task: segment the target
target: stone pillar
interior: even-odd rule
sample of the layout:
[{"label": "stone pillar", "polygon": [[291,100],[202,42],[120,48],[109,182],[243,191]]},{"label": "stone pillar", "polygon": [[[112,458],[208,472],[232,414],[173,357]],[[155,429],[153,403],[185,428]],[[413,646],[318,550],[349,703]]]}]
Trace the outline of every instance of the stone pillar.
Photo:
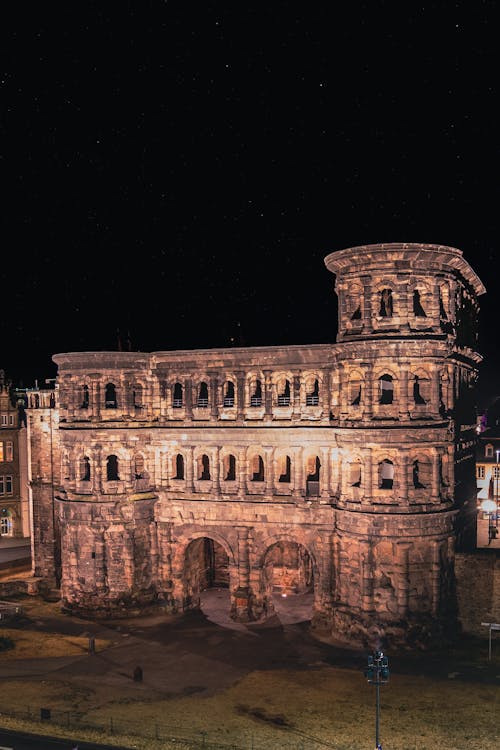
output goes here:
[{"label": "stone pillar", "polygon": [[264,448],[265,454],[265,494],[270,496],[275,494],[275,490],[274,483],[275,479],[274,464],[273,456],[274,450],[270,447]]},{"label": "stone pillar", "polygon": [[92,375],[91,377],[89,400],[90,398],[91,417],[93,421],[100,421],[101,405],[101,389],[99,380],[97,375]]},{"label": "stone pillar", "polygon": [[158,573],[157,590],[159,599],[165,600],[165,603],[171,606],[173,605],[172,590],[173,590],[172,573],[172,524],[169,522],[163,522],[159,521],[156,526],[157,530],[158,558]]},{"label": "stone pillar", "polygon": [[406,421],[409,417],[409,412],[408,371],[407,367],[401,367],[400,371],[399,390],[399,418]]},{"label": "stone pillar", "polygon": [[246,450],[241,448],[238,452],[237,477],[238,483],[238,496],[242,498],[247,494],[247,477],[248,471]]},{"label": "stone pillar", "polygon": [[373,598],[374,590],[374,570],[372,542],[369,540],[359,542],[359,557],[361,608],[364,613],[369,613],[373,611],[374,607],[374,602]]},{"label": "stone pillar", "polygon": [[441,455],[439,450],[435,447],[432,452],[431,479],[431,498],[432,502],[439,502],[440,494],[440,480],[441,482],[440,471]]},{"label": "stone pillar", "polygon": [[186,378],[185,385],[185,418],[192,421],[193,413],[193,386],[191,378]]},{"label": "stone pillar", "polygon": [[367,419],[372,419],[373,415],[374,397],[373,368],[373,363],[366,363],[365,366],[364,399],[362,396],[362,403],[364,406],[364,417]]},{"label": "stone pillar", "polygon": [[272,399],[273,394],[272,389],[272,374],[271,370],[263,370],[264,378],[264,398],[265,410],[264,414],[266,419],[271,419],[273,410]]},{"label": "stone pillar", "polygon": [[299,447],[294,449],[293,472],[294,477],[293,482],[293,490],[292,495],[295,497],[305,497],[305,488],[303,485],[303,477],[304,473],[303,468],[303,449]]},{"label": "stone pillar", "polygon": [[330,452],[328,448],[322,447],[320,449],[321,458],[320,481],[320,497],[329,499],[331,495],[330,480]]},{"label": "stone pillar", "polygon": [[407,616],[409,608],[410,576],[409,559],[409,552],[412,544],[406,542],[398,542],[396,545],[396,565],[398,571],[396,593],[396,597],[399,616],[403,618]]},{"label": "stone pillar", "polygon": [[374,496],[374,483],[373,478],[374,474],[373,459],[373,452],[372,448],[366,448],[363,452],[363,461],[361,482],[362,494],[362,501],[367,503],[371,502]]},{"label": "stone pillar", "polygon": [[437,615],[440,609],[441,589],[441,577],[442,573],[441,568],[441,557],[440,553],[441,545],[440,541],[433,541],[431,551],[432,556],[431,571],[431,578],[432,596],[431,609],[433,616]]},{"label": "stone pillar", "polygon": [[186,449],[186,458],[187,458],[185,467],[186,485],[186,492],[191,493],[195,492],[194,483],[194,451],[193,447],[189,446]]},{"label": "stone pillar", "polygon": [[300,398],[301,394],[301,378],[300,373],[293,375],[292,405],[293,403],[292,421],[299,421],[301,417],[301,402]]},{"label": "stone pillar", "polygon": [[440,379],[441,377],[440,372],[437,366],[434,366],[431,376],[431,400],[430,409],[433,415],[437,417],[439,415],[440,405]]},{"label": "stone pillar", "polygon": [[218,417],[218,403],[219,383],[217,374],[211,372],[210,377],[210,405],[211,409],[210,411],[212,419],[216,421]]},{"label": "stone pillar", "polygon": [[92,452],[93,458],[93,465],[91,469],[93,476],[91,476],[94,492],[101,493],[103,492],[103,470],[104,468],[102,464],[103,459],[102,454],[102,445],[96,444]]},{"label": "stone pillar", "polygon": [[326,369],[324,372],[323,383],[322,382],[319,402],[322,406],[323,415],[328,418],[331,410],[337,418],[339,415],[339,408],[338,401],[339,395],[337,392],[337,407],[333,405],[334,398],[332,393],[333,383],[333,376],[330,369]]},{"label": "stone pillar", "polygon": [[213,473],[212,478],[212,492],[217,495],[221,495],[220,474],[220,451],[219,447],[215,447],[212,452]]},{"label": "stone pillar", "polygon": [[408,482],[409,471],[408,460],[408,450],[401,448],[398,453],[398,462],[395,468],[395,478],[398,478],[396,486],[398,502],[404,505],[408,505],[410,500]]},{"label": "stone pillar", "polygon": [[238,586],[232,595],[231,616],[233,619],[241,622],[246,622],[252,619],[251,606],[250,573],[250,559],[249,548],[250,544],[248,527],[236,527],[237,535],[238,557],[237,564]]},{"label": "stone pillar", "polygon": [[339,417],[345,419],[349,417],[349,409],[348,388],[347,386],[345,368],[343,364],[339,362],[338,369],[339,402]]},{"label": "stone pillar", "polygon": [[245,373],[242,371],[237,371],[236,376],[237,382],[236,393],[237,419],[241,421],[244,417],[245,401]]}]

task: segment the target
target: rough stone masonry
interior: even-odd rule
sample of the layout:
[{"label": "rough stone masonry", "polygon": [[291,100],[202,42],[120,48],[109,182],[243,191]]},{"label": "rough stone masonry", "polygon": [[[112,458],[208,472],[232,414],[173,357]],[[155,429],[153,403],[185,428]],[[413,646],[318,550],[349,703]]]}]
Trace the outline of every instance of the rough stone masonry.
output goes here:
[{"label": "rough stone masonry", "polygon": [[59,353],[52,358],[58,367],[55,408],[29,410],[34,536],[34,573],[52,586],[60,586],[63,605],[69,611],[92,617],[110,617],[162,608],[174,613],[199,606],[200,591],[213,585],[229,587],[231,616],[238,621],[258,621],[273,614],[273,592],[313,594],[312,627],[349,644],[421,644],[453,635],[457,627],[455,552],[474,549],[476,512],[474,392],[480,355],[476,352],[478,298],[486,289],[458,249],[437,245],[393,243],[348,248],[326,256],[325,267],[334,274],[339,313],[336,343],[305,346],[234,348],[188,351]]}]

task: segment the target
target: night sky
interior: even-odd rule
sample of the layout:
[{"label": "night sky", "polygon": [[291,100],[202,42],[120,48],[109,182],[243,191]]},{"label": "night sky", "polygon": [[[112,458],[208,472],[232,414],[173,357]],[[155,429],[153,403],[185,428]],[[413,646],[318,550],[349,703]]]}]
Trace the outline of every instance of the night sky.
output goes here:
[{"label": "night sky", "polygon": [[139,351],[244,346],[335,342],[337,309],[332,276],[322,261],[329,252],[360,244],[382,242],[432,242],[460,248],[488,290],[481,300],[481,380],[484,391],[496,392],[495,374],[500,367],[496,328],[500,324],[497,263],[499,199],[498,10],[496,2],[361,3],[143,2],[20,3],[1,13],[1,173],[3,181],[1,275],[1,366],[18,385],[29,386],[55,375],[54,352],[118,349],[118,330],[124,346]]}]

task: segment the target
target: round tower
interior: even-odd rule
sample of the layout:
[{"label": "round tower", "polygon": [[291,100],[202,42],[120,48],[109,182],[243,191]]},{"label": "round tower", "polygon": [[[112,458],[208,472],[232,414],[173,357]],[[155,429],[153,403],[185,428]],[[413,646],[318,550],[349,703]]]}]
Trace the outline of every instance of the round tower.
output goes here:
[{"label": "round tower", "polygon": [[474,545],[476,498],[473,447],[475,442],[473,396],[480,356],[476,351],[478,298],[486,289],[457,248],[413,243],[390,243],[354,247],[330,253],[324,263],[335,276],[335,290],[338,296],[338,402],[335,420],[342,474],[337,500],[337,592],[333,615],[333,631],[351,641],[377,640],[377,636],[408,642],[442,634],[457,627],[454,587],[454,550]]}]

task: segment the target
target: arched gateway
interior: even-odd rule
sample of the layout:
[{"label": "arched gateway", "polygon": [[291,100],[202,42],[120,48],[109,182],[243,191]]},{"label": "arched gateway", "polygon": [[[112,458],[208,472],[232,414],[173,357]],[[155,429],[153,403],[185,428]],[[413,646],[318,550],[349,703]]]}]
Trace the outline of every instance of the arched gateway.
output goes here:
[{"label": "arched gateway", "polygon": [[229,587],[231,617],[246,623],[271,616],[274,595],[310,592],[314,597],[312,625],[350,643],[415,643],[443,637],[456,627],[454,554],[474,546],[476,502],[473,395],[480,355],[476,352],[478,297],[486,290],[459,250],[439,245],[391,243],[343,249],[326,256],[325,265],[334,274],[339,314],[335,344],[188,351],[67,353],[53,356],[58,369],[55,409],[50,421],[43,408],[29,411],[34,527],[34,573],[53,584],[61,564],[61,590],[65,606],[71,611],[110,616],[162,607],[176,613],[198,605],[201,590],[215,584]]}]

